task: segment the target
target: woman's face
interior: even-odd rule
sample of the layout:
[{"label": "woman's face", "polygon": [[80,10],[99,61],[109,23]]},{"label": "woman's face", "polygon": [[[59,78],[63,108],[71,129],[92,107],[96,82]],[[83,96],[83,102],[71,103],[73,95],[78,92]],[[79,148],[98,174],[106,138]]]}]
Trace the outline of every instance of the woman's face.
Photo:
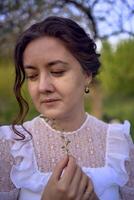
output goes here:
[{"label": "woman's face", "polygon": [[23,62],[28,84],[28,89],[33,102],[38,112],[42,113],[45,116],[49,118],[61,119],[78,114],[84,109],[83,101],[84,91],[85,87],[91,79],[86,73],[84,73],[78,61],[74,57],[66,48],[62,42],[58,39],[50,37],[43,37],[33,41],[29,43],[24,52],[23,58]]}]

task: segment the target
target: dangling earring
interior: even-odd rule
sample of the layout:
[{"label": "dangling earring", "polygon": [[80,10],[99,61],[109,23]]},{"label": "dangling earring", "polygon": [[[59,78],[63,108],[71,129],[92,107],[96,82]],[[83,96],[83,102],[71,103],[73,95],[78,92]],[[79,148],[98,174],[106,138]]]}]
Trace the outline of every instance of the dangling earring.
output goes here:
[{"label": "dangling earring", "polygon": [[89,87],[90,86],[86,86],[85,88],[85,92],[86,94],[90,92]]}]

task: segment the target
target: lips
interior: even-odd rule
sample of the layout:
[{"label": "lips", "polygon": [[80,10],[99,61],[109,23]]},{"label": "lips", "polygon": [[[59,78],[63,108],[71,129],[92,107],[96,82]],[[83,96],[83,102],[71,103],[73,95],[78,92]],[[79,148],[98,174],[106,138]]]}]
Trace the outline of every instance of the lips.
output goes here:
[{"label": "lips", "polygon": [[55,102],[60,100],[58,99],[46,99],[40,102],[43,103],[50,103]]}]

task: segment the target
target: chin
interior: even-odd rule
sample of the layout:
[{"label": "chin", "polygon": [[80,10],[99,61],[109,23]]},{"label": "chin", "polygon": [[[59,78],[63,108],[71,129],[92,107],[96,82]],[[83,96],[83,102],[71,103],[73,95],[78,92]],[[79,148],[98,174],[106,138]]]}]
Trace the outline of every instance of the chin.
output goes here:
[{"label": "chin", "polygon": [[61,119],[63,117],[63,113],[62,113],[58,111],[54,111],[50,110],[52,111],[46,111],[42,112],[43,116],[44,116],[50,119]]}]

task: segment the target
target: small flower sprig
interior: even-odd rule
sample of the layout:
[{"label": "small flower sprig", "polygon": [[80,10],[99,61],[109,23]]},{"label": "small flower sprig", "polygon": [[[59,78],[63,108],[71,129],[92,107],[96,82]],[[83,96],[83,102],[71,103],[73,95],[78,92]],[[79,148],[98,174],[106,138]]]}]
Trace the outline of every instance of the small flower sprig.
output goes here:
[{"label": "small flower sprig", "polygon": [[63,146],[61,148],[68,156],[69,153],[69,145],[71,142],[68,138],[63,135],[61,135],[61,138],[63,142]]}]

